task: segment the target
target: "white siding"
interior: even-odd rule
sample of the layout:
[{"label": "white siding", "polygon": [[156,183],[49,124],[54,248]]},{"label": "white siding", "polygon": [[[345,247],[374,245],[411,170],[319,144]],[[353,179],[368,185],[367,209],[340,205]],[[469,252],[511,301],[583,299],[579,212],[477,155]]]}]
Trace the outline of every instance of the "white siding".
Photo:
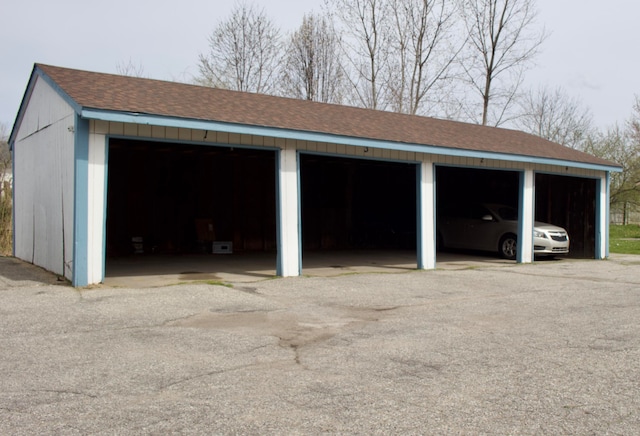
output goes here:
[{"label": "white siding", "polygon": [[419,245],[419,251],[418,268],[423,269],[434,269],[436,266],[435,205],[435,176],[432,163],[423,161],[420,165],[420,188],[419,190],[420,202],[418,206],[420,219],[419,226],[420,239],[417,241]]},{"label": "white siding", "polygon": [[279,264],[278,273],[284,277],[293,276],[298,276],[301,270],[300,259],[299,205],[298,202],[299,197],[298,186],[298,172],[297,153],[295,149],[285,149],[280,152],[279,172],[278,176],[279,196],[279,235],[280,240],[278,258],[279,256]]},{"label": "white siding", "polygon": [[16,257],[26,260],[65,277],[72,279],[73,255],[74,191],[74,111],[44,80],[37,79],[17,134],[14,146],[15,160],[15,201],[15,245],[14,250]]},{"label": "white siding", "polygon": [[[460,156],[449,156],[339,144],[222,132],[100,121],[92,121],[91,126],[89,165],[89,257],[88,274],[90,283],[100,282],[103,276],[105,201],[104,197],[106,141],[107,135],[134,137],[145,139],[174,140],[215,145],[236,145],[277,148],[281,150],[280,156],[279,191],[280,236],[279,271],[283,276],[294,276],[300,273],[299,232],[297,169],[297,151],[357,157],[421,163],[421,194],[422,238],[419,242],[422,249],[421,268],[435,268],[435,242],[433,217],[435,196],[434,189],[435,175],[433,165],[443,165],[513,171],[525,171],[523,197],[525,218],[522,231],[526,235],[532,234],[535,191],[535,172],[600,179],[605,173],[600,171],[545,164],[533,164],[485,158],[476,158]],[[532,238],[525,238],[519,261],[527,263],[533,261]],[[607,239],[603,236],[603,245]]]},{"label": "white siding", "polygon": [[522,263],[531,263],[534,259],[533,253],[534,249],[533,244],[534,217],[535,213],[535,179],[533,170],[527,169],[523,174],[521,197],[521,215],[520,230],[518,248],[518,261]]},{"label": "white siding", "polygon": [[231,134],[223,132],[183,129],[176,130],[171,128],[157,127],[138,124],[129,124],[101,121],[94,121],[92,130],[96,133],[115,135],[123,135],[145,139],[154,139],[175,140],[226,145],[230,144],[284,148],[286,143],[287,148],[302,151],[343,155],[347,157],[359,157],[414,162],[427,162],[439,165],[452,165],[457,166],[520,171],[526,167],[531,168],[536,172],[579,177],[598,178],[602,177],[603,172],[592,170],[561,166],[521,163],[501,160],[473,158],[461,156],[445,156],[376,148],[370,147],[366,152],[364,147],[358,147],[349,145],[318,142],[249,135]]},{"label": "white siding", "polygon": [[107,169],[106,154],[106,139],[104,135],[91,133],[89,137],[88,182],[88,212],[87,271],[89,284],[98,283],[104,280],[105,246],[104,248],[106,213],[106,173]]}]

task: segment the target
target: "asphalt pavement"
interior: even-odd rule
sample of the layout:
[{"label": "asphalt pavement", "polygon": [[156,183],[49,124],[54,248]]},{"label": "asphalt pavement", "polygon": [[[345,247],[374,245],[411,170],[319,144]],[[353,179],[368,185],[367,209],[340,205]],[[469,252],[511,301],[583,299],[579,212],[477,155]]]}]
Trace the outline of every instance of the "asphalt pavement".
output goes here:
[{"label": "asphalt pavement", "polygon": [[525,265],[475,266],[469,269],[351,274],[334,277],[302,277],[220,285],[196,283],[154,288],[98,287],[76,289],[39,269],[10,258],[0,258],[0,434],[22,435],[205,434],[289,435],[342,434],[577,434],[640,435],[640,256],[614,256],[608,261],[548,261]]}]

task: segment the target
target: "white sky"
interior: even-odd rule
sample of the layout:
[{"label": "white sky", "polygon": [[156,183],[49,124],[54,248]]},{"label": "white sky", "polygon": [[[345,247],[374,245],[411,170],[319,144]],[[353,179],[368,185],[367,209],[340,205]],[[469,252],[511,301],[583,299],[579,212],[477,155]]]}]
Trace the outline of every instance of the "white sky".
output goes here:
[{"label": "white sky", "polygon": [[[0,0],[0,66],[0,122],[12,127],[34,62],[94,71],[115,73],[117,64],[126,64],[129,60],[144,68],[144,73],[152,78],[168,80],[184,80],[195,74],[198,55],[207,49],[207,38],[216,22],[227,17],[234,4],[229,0],[112,0],[108,2],[91,0]],[[640,25],[640,2],[635,0],[537,0],[538,22],[550,35],[544,44],[537,60],[537,67],[528,73],[528,84],[534,85],[562,86],[569,95],[579,98],[592,112],[597,126],[604,128],[617,122],[622,124],[631,114],[634,94],[640,95]],[[299,27],[303,13],[320,10],[323,0],[255,0],[285,31]]]}]

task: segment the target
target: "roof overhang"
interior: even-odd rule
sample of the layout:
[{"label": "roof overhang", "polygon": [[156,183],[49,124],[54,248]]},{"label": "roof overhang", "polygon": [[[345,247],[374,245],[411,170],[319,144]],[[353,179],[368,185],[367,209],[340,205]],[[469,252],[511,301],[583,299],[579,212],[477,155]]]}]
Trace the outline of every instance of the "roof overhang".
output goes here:
[{"label": "roof overhang", "polygon": [[435,145],[430,145],[374,139],[363,137],[349,136],[320,132],[299,130],[276,127],[236,123],[202,119],[194,119],[151,114],[116,111],[81,106],[72,98],[47,74],[35,64],[9,139],[9,144],[12,148],[37,80],[42,79],[60,95],[80,117],[89,120],[98,120],[111,122],[130,123],[157,126],[261,136],[295,140],[394,150],[445,156],[498,160],[523,164],[532,164],[610,172],[621,172],[622,168],[616,165],[607,165],[518,154],[474,150]]},{"label": "roof overhang", "polygon": [[106,111],[100,109],[82,108],[79,114],[82,118],[109,122],[130,123],[147,125],[229,133],[272,137],[286,139],[364,147],[395,150],[409,152],[423,153],[441,156],[461,157],[500,160],[525,164],[551,165],[556,166],[600,171],[615,172],[621,171],[621,167],[523,155],[470,150],[439,146],[395,142],[364,138],[327,134],[328,133],[292,130],[265,126],[258,126],[206,120],[188,119],[160,116],[149,114]]}]

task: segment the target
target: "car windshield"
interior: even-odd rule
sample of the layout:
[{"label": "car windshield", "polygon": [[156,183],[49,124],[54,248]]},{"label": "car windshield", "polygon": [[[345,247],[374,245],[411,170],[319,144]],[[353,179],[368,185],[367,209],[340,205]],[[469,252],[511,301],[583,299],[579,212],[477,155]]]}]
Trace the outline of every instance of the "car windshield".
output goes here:
[{"label": "car windshield", "polygon": [[497,212],[501,219],[506,220],[518,220],[518,214],[515,208],[504,206],[506,207],[499,207],[496,212]]}]

